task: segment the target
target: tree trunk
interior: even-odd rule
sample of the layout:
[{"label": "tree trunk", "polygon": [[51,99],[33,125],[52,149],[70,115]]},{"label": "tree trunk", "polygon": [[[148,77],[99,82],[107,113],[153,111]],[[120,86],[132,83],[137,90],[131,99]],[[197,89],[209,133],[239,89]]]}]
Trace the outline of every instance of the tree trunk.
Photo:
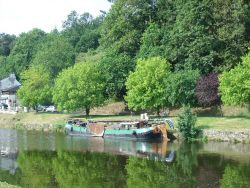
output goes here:
[{"label": "tree trunk", "polygon": [[86,107],[86,116],[89,117],[90,109],[89,107]]},{"label": "tree trunk", "polygon": [[157,116],[160,116],[160,109],[157,109]]},{"label": "tree trunk", "polygon": [[223,117],[223,113],[221,104],[220,103],[219,108],[221,117]]}]

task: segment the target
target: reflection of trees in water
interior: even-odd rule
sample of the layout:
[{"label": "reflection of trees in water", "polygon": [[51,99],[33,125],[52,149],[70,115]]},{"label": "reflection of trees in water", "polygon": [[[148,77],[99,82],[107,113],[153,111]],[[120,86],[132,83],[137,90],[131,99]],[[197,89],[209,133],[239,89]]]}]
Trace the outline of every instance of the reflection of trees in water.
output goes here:
[{"label": "reflection of trees in water", "polygon": [[11,173],[7,170],[1,170],[0,168],[0,182],[7,182],[9,184],[13,185],[17,185],[21,184],[19,183],[21,178],[21,174],[19,170],[16,171],[15,174],[9,174]]},{"label": "reflection of trees in water", "polygon": [[[18,184],[27,187],[79,187],[147,187],[196,187],[210,184],[214,180],[214,187],[219,187],[219,179],[221,179],[220,184],[223,187],[235,187],[236,182],[238,187],[249,187],[250,182],[248,179],[250,172],[250,165],[242,166],[238,167],[239,163],[226,160],[223,156],[219,155],[198,154],[199,145],[195,144],[188,144],[182,143],[176,152],[176,157],[174,163],[166,163],[159,161],[149,160],[146,158],[130,157],[101,153],[62,151],[56,152],[34,151],[28,151],[20,153],[18,159],[19,168],[15,178],[11,177],[7,177],[0,180],[13,184]],[[0,176],[5,174],[0,169]],[[163,150],[160,154],[166,153]],[[230,166],[224,167],[230,163]],[[224,174],[222,178],[223,171]]]},{"label": "reflection of trees in water", "polygon": [[18,163],[22,173],[21,182],[21,184],[25,186],[26,187],[34,187],[38,188],[51,187],[56,184],[55,183],[53,178],[52,165],[52,159],[56,157],[54,152],[47,152],[33,151],[31,152],[25,152],[20,154],[18,158]]},{"label": "reflection of trees in water", "polygon": [[226,166],[221,183],[221,188],[236,188],[234,187],[241,188],[249,188],[250,186],[250,178],[249,180],[250,172],[250,164],[242,166],[244,165],[234,166],[230,165]]},{"label": "reflection of trees in water", "polygon": [[21,184],[27,187],[67,187],[65,188],[72,187],[70,188],[79,187],[121,187],[126,184],[126,173],[124,167],[126,163],[126,158],[122,156],[112,156],[108,154],[98,153],[93,153],[85,152],[87,153],[65,152],[45,152],[34,151],[30,152],[24,152],[20,154],[18,161],[22,174],[21,180]]},{"label": "reflection of trees in water", "polygon": [[137,158],[135,157],[131,157],[128,159],[128,163],[126,167],[128,175],[127,183],[128,187],[167,187],[196,187],[196,178],[193,172],[198,165],[197,156],[197,145],[182,144],[177,152],[177,156],[176,161],[172,164],[168,164],[161,162],[157,162],[150,160]]},{"label": "reflection of trees in water", "polygon": [[53,162],[53,167],[56,179],[60,187],[65,188],[72,187],[70,188],[77,187],[121,187],[125,184],[126,180],[124,165],[126,164],[126,158],[119,156],[112,156],[108,154],[96,153],[91,153],[87,152],[83,154],[84,153],[59,152],[57,158]]}]

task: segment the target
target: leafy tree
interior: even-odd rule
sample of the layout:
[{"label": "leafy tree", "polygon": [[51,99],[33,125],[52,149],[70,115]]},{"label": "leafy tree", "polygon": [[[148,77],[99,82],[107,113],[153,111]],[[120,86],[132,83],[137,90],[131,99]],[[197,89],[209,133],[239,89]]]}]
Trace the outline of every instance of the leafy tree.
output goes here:
[{"label": "leafy tree", "polygon": [[35,109],[39,104],[42,105],[50,104],[52,100],[52,89],[53,83],[52,78],[50,74],[46,68],[40,65],[41,66],[32,66],[21,74],[22,87],[18,91],[18,95],[20,99],[22,105],[27,107],[31,107]]},{"label": "leafy tree", "polygon": [[99,46],[100,30],[100,26],[103,21],[103,17],[102,16],[95,18],[90,14],[89,13],[85,13],[81,15],[78,15],[77,11],[72,11],[68,16],[67,20],[63,22],[63,32],[62,32],[65,37],[68,38],[73,47],[75,48],[76,52],[86,52],[90,49],[95,49]]},{"label": "leafy tree", "polygon": [[135,110],[147,110],[145,109],[156,110],[159,114],[160,109],[166,105],[166,100],[167,94],[165,89],[166,85],[165,84],[166,78],[170,71],[170,64],[163,59],[159,57],[153,57],[155,58],[150,58],[146,60],[141,59],[137,61],[137,64],[135,72],[131,73],[128,78],[126,85],[128,90],[127,95],[125,98],[128,103],[128,108]]},{"label": "leafy tree", "polygon": [[33,30],[27,33],[23,33],[17,38],[16,43],[8,58],[7,59],[7,67],[6,65],[7,70],[4,70],[9,74],[13,72],[19,77],[21,73],[27,69],[30,65],[34,56],[39,48],[39,46],[43,41],[45,39],[46,33],[41,30],[37,29],[33,29]]},{"label": "leafy tree", "polygon": [[6,57],[4,56],[0,56],[0,79],[1,79],[5,78],[8,74],[6,72]]},{"label": "leafy tree", "polygon": [[244,63],[240,64],[233,69],[227,72],[225,71],[220,77],[220,86],[219,88],[222,100],[224,104],[229,105],[246,105],[244,104],[250,105],[250,84],[249,80],[250,74],[250,53],[247,54],[247,55],[242,58],[243,62]]},{"label": "leafy tree", "polygon": [[16,38],[16,36],[15,35],[11,35],[3,33],[0,33],[0,56],[8,56],[10,53],[14,45]]},{"label": "leafy tree", "polygon": [[[150,54],[151,51],[168,59],[175,70],[190,69],[188,70],[197,69],[204,75],[214,71],[218,72],[232,68],[239,62],[241,56],[246,53],[246,47],[250,38],[248,33],[249,29],[249,3],[245,1],[217,0],[210,1],[206,0],[183,1],[179,0],[174,1],[170,0],[158,0],[156,4],[157,11],[154,23],[158,29],[154,31],[146,30],[146,34],[151,32],[153,36],[157,38],[157,40],[152,41],[144,39],[141,48],[142,52],[146,52]],[[155,51],[157,49],[163,49],[163,56],[161,50]]]},{"label": "leafy tree", "polygon": [[109,48],[113,49],[117,53],[125,53],[133,58],[135,56],[140,47],[140,40],[144,31],[148,25],[149,22],[152,18],[154,14],[154,8],[151,3],[151,0],[129,0],[131,1],[123,0],[116,0],[111,9],[105,18],[104,22],[102,26],[101,35],[101,45],[105,48]]},{"label": "leafy tree", "polygon": [[165,89],[168,96],[168,102],[172,105],[170,106],[179,107],[183,105],[194,105],[198,102],[196,102],[195,91],[196,84],[200,76],[199,72],[194,70],[189,70],[191,71],[181,71],[173,73],[171,73],[168,77],[165,85]]},{"label": "leafy tree", "polygon": [[74,50],[70,43],[63,37],[57,34],[52,33],[47,36],[47,37],[45,42],[42,43],[40,47],[33,59],[32,63],[35,65],[43,65],[46,67],[53,77],[56,77],[60,71],[64,69],[73,65],[75,61],[75,55]]},{"label": "leafy tree", "polygon": [[118,54],[113,52],[108,52],[100,62],[98,68],[101,73],[104,77],[105,81],[105,94],[112,98],[113,97],[119,99],[123,99],[123,97],[126,93],[126,88],[125,84],[130,71],[134,70],[134,62],[131,58],[131,57],[123,53],[122,54]]},{"label": "leafy tree", "polygon": [[139,58],[146,58],[159,56],[163,56],[164,54],[164,47],[161,42],[163,36],[163,32],[159,25],[154,23],[152,23],[145,31],[143,34],[142,41],[138,55]]},{"label": "leafy tree", "polygon": [[215,0],[213,2],[213,14],[214,22],[213,27],[215,31],[216,47],[218,54],[218,60],[216,63],[216,70],[219,70],[221,72],[225,70],[229,70],[237,65],[241,61],[241,57],[247,53],[247,49],[249,41],[249,33],[246,28],[249,28],[249,15],[250,11],[249,6],[249,2],[247,1],[216,0]]},{"label": "leafy tree", "polygon": [[198,102],[201,106],[206,107],[217,105],[220,105],[221,101],[220,96],[218,90],[219,86],[219,82],[218,75],[219,74],[213,73],[210,74],[202,77],[197,83],[196,89],[195,93],[198,100]]},{"label": "leafy tree", "polygon": [[104,100],[103,93],[103,89],[104,85],[100,74],[97,70],[95,64],[84,62],[86,63],[80,63],[61,72],[56,80],[55,87],[53,93],[53,100],[57,106],[59,110],[63,110],[74,111],[85,107],[87,117],[89,115],[90,109],[101,104]]}]

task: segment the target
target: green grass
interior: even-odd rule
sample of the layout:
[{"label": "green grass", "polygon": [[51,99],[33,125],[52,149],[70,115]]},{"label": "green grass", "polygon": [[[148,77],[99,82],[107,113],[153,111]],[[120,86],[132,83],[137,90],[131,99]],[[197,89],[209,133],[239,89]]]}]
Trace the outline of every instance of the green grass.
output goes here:
[{"label": "green grass", "polygon": [[250,120],[249,118],[239,117],[198,117],[197,120],[197,126],[203,129],[207,129],[222,130],[250,130]]}]

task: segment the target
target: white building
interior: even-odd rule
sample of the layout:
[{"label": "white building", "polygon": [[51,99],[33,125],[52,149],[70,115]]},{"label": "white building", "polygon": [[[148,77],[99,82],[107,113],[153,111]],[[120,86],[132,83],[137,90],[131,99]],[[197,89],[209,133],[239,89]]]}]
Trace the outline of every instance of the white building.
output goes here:
[{"label": "white building", "polygon": [[8,109],[11,110],[15,110],[18,105],[18,100],[16,95],[17,91],[20,87],[21,85],[16,79],[16,78],[15,74],[10,74],[10,76],[0,81],[0,103],[2,108],[3,106],[3,104],[8,106]]}]

